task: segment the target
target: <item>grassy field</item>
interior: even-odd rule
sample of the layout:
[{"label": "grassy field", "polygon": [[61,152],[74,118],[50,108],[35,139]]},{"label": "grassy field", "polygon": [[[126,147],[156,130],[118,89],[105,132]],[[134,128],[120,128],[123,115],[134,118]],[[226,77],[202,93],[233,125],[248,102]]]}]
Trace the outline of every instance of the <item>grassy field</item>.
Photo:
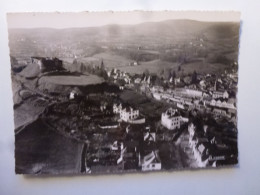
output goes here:
[{"label": "grassy field", "polygon": [[[123,56],[113,54],[110,52],[105,52],[96,54],[91,57],[79,58],[77,59],[78,63],[90,64],[100,66],[103,59],[105,67],[109,69],[116,68],[131,74],[141,74],[147,70],[151,73],[158,74],[163,70],[171,69],[175,71],[177,75],[193,73],[195,71],[198,73],[216,73],[225,69],[228,65],[217,63],[211,63],[199,57],[196,62],[185,63],[181,65],[181,71],[178,71],[179,62],[173,62],[163,61],[160,59],[153,60],[145,62],[139,62],[139,66],[129,66],[129,64],[134,61],[129,59]],[[71,58],[63,59],[65,63],[64,64],[68,70],[72,70],[77,69],[76,65],[72,65],[73,59]],[[233,53],[224,54],[229,58],[232,58],[237,54]]]},{"label": "grassy field", "polygon": [[140,65],[136,66],[130,66],[120,67],[119,69],[123,71],[125,71],[132,74],[141,74],[146,70],[147,70],[151,73],[157,73],[159,74],[162,70],[167,69],[171,69],[173,68],[177,70],[178,66],[178,64],[176,63],[167,62],[159,60],[152,60],[154,61],[144,62],[140,62]]},{"label": "grassy field", "polygon": [[126,66],[116,67],[122,71],[123,71],[127,72],[131,74],[141,74],[147,70],[151,73],[158,74],[163,70],[165,70],[170,69],[175,71],[177,76],[183,74],[189,74],[194,72],[195,71],[198,73],[217,73],[221,71],[222,72],[225,68],[229,67],[227,65],[218,63],[208,63],[201,61],[184,64],[181,65],[181,71],[178,71],[178,69],[179,63],[173,62],[169,62],[158,60],[152,60],[154,61],[144,62],[140,62],[140,65],[136,66]]},{"label": "grassy field", "polygon": [[[216,73],[223,72],[229,65],[218,63],[211,63],[206,61],[202,59],[197,59],[201,61],[186,63],[181,65],[181,71],[178,71],[179,63],[175,62],[171,62],[163,61],[159,59],[145,62],[139,62],[139,66],[129,66],[129,64],[134,61],[125,58],[124,56],[114,55],[110,53],[100,53],[93,56],[94,57],[80,58],[79,57],[78,62],[82,62],[85,64],[100,65],[102,60],[103,60],[105,67],[109,69],[116,68],[122,71],[132,74],[141,74],[147,70],[151,73],[156,74],[160,74],[162,70],[170,69],[175,71],[177,76],[190,74],[194,72],[205,74],[210,73]],[[67,59],[65,64],[67,69],[71,70],[77,69],[76,65],[71,64],[72,60]],[[229,58],[234,56],[234,53],[229,53]]]},{"label": "grassy field", "polygon": [[[106,53],[100,53],[96,54],[91,57],[81,57],[77,58],[77,62],[80,63],[95,65],[101,65],[102,59],[106,68],[112,69],[113,68],[125,66],[128,66],[130,62],[133,62],[133,60],[128,59],[122,56],[116,55],[108,52]],[[64,68],[70,69],[70,66],[74,66],[72,64],[74,59],[72,58],[62,58],[63,61],[64,59],[65,65],[66,67]]]},{"label": "grassy field", "polygon": [[136,66],[130,66],[120,67],[119,69],[126,72],[134,74],[140,74],[147,70],[151,73],[159,74],[162,70],[165,70],[170,69],[175,71],[177,76],[181,75],[182,74],[189,74],[194,72],[195,71],[198,73],[214,73],[223,72],[224,69],[228,67],[228,66],[224,64],[214,63],[195,62],[184,64],[181,65],[181,71],[178,71],[178,63],[174,63],[166,62],[158,60],[154,60],[154,61],[140,63],[140,65]]},{"label": "grassy field", "polygon": [[79,86],[86,85],[99,84],[103,82],[104,81],[103,78],[99,77],[95,75],[82,75],[78,76],[44,76],[39,80],[39,84],[51,84],[62,85]]},{"label": "grassy field", "polygon": [[128,66],[130,62],[134,61],[129,59],[128,59],[122,56],[109,53],[100,53],[95,55],[94,54],[93,58],[96,58],[100,60],[100,61],[103,60],[105,67],[110,68],[125,66]]},{"label": "grassy field", "polygon": [[[130,62],[133,62],[133,60],[128,59],[122,56],[117,55],[109,53],[100,53],[96,54],[91,57],[82,57],[77,58],[77,60],[78,64],[82,63],[86,65],[93,65],[100,66],[103,59],[104,66],[109,69],[121,67],[128,66]],[[74,59],[75,58],[62,58],[64,66],[67,70],[73,71],[77,70],[77,66],[72,64]],[[74,66],[76,67],[73,67]]]},{"label": "grassy field", "polygon": [[183,71],[185,74],[192,73],[195,71],[198,73],[214,73],[223,72],[223,70],[228,66],[224,64],[216,64],[200,62],[192,62],[194,63],[189,63],[181,65],[181,67]]}]

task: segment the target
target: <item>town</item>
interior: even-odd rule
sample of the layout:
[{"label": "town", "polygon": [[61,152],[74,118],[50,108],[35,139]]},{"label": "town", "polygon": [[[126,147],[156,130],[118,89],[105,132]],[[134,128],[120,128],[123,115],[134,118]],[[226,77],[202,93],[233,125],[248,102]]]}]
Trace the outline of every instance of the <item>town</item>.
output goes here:
[{"label": "town", "polygon": [[[195,71],[189,75],[182,75],[170,70],[167,76],[152,74],[148,71],[138,74],[131,74],[115,68],[109,70],[101,59],[100,66],[87,66],[84,74],[97,76],[103,79],[102,83],[92,86],[67,86],[58,91],[59,83],[54,87],[47,85],[41,86],[42,80],[45,76],[62,75],[80,77],[63,68],[63,62],[57,58],[31,57],[32,66],[37,67],[40,77],[37,82],[37,88],[33,88],[27,84],[19,93],[22,98],[26,99],[35,96],[43,102],[45,109],[40,116],[48,126],[65,136],[76,140],[84,144],[81,168],[81,172],[90,173],[100,173],[130,171],[146,171],[167,170],[188,168],[213,167],[236,164],[238,155],[237,146],[237,133],[236,96],[238,77],[236,63],[219,75],[213,74],[199,74]],[[134,63],[130,66],[138,66],[138,63]]]},{"label": "town", "polygon": [[161,21],[130,25],[111,24],[91,27],[59,29],[52,28],[18,29],[9,29],[9,39],[14,117],[16,174],[94,174],[140,172],[206,168],[237,165],[238,161],[237,128],[238,45],[239,39],[239,22],[207,22],[192,20],[177,20],[171,19]]}]

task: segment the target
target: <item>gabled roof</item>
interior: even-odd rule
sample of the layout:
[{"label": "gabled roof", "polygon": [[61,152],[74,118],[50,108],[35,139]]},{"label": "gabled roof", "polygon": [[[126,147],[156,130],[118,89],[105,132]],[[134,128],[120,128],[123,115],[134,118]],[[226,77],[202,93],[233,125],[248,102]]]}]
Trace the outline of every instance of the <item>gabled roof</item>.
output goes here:
[{"label": "gabled roof", "polygon": [[170,117],[176,117],[181,116],[178,110],[177,109],[169,108],[170,109],[166,110],[165,114]]},{"label": "gabled roof", "polygon": [[144,132],[144,141],[148,140],[149,141],[150,140],[155,141],[155,136],[154,138],[155,134],[155,133],[146,132],[145,134]]},{"label": "gabled roof", "polygon": [[153,151],[151,152],[145,156],[144,157],[142,160],[142,164],[144,165],[148,165],[152,163],[159,163],[161,162],[160,158],[158,154],[158,151]]}]

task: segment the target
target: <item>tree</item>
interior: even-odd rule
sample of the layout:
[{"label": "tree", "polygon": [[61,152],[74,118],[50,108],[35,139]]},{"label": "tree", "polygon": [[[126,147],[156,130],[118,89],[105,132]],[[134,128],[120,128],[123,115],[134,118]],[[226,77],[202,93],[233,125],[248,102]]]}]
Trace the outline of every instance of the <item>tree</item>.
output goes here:
[{"label": "tree", "polygon": [[172,72],[172,76],[174,80],[176,77],[176,73],[173,69]]},{"label": "tree", "polygon": [[155,83],[155,85],[161,86],[163,82],[162,81],[158,76],[156,76]]},{"label": "tree", "polygon": [[148,69],[147,68],[144,72],[144,73],[146,77],[150,75],[148,74],[150,74]]},{"label": "tree", "polygon": [[80,65],[80,72],[82,73],[86,71],[86,68],[84,64],[82,62]]},{"label": "tree", "polygon": [[120,79],[117,81],[119,85],[125,85],[127,83],[122,79]]},{"label": "tree", "polygon": [[164,76],[164,69],[162,69],[160,73],[160,76]]},{"label": "tree", "polygon": [[103,62],[103,60],[102,60],[101,64],[100,68],[101,66],[101,70],[105,70],[105,66]]},{"label": "tree", "polygon": [[86,70],[88,73],[91,73],[92,71],[91,65],[87,65]]},{"label": "tree", "polygon": [[192,82],[193,84],[197,82],[197,74],[195,70],[194,71],[192,75]]},{"label": "tree", "polygon": [[77,63],[77,59],[74,59],[73,61],[73,65],[76,65]]},{"label": "tree", "polygon": [[172,73],[170,69],[167,69],[167,78],[170,79],[171,79],[172,75]]},{"label": "tree", "polygon": [[106,71],[105,70],[101,70],[101,76],[106,80],[108,80],[108,76]]}]

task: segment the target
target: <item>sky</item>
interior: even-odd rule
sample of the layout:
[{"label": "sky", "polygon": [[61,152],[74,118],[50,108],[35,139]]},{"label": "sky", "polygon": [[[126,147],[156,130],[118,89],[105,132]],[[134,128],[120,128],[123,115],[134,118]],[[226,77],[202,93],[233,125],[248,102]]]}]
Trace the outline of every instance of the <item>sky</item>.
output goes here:
[{"label": "sky", "polygon": [[57,12],[45,13],[8,13],[7,18],[8,28],[55,28],[59,29],[66,28],[71,28],[90,27],[101,26],[110,24],[129,25],[141,23],[146,22],[156,22],[165,20],[176,19],[188,19],[202,21],[213,21],[230,22],[228,21],[237,22],[240,20],[240,12],[224,12],[192,11],[194,12],[188,11],[159,11],[155,12],[149,11],[146,12],[142,11],[120,12],[110,12],[83,12],[67,13],[69,12],[61,13]]}]

